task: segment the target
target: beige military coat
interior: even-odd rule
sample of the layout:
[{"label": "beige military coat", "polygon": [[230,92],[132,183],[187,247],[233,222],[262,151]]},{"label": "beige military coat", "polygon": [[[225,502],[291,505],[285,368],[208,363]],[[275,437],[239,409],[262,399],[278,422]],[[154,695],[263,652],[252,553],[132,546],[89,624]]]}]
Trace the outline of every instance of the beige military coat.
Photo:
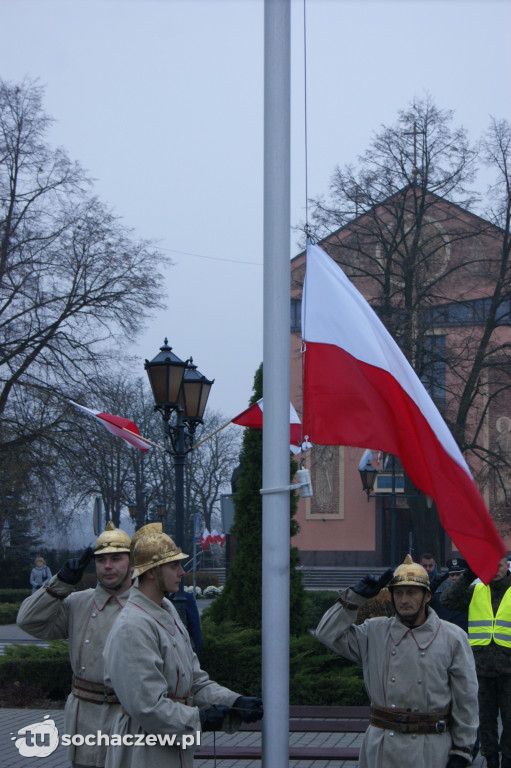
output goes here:
[{"label": "beige military coat", "polygon": [[[99,585],[94,589],[75,592],[73,587],[54,576],[47,586],[65,599],[59,599],[51,595],[43,588],[24,600],[18,613],[17,624],[25,631],[40,639],[68,639],[71,667],[76,676],[91,682],[103,684],[103,666],[102,651],[111,627],[127,600],[128,590],[119,595],[112,595]],[[67,700],[65,710],[65,734],[95,734],[98,730],[108,734],[114,717],[120,705],[91,703],[78,699],[71,693]],[[68,754],[70,761],[81,766],[104,767],[106,746],[84,746],[70,747]]]},{"label": "beige military coat", "polygon": [[[473,656],[466,634],[457,626],[441,620],[433,610],[429,608],[426,622],[418,628],[408,629],[397,617],[391,618],[384,617],[369,619],[359,626],[354,625],[358,610],[345,608],[337,601],[321,620],[316,631],[318,639],[337,654],[362,665],[365,684],[372,704],[377,706],[403,708],[418,712],[440,711],[452,707],[451,731],[441,734],[405,734],[371,726],[366,731],[360,753],[359,768],[401,768],[410,764],[417,768],[445,768],[450,754],[469,755],[455,747],[471,748],[475,742],[478,722],[477,683]],[[350,604],[361,606],[366,600],[349,589],[340,591],[341,599]]]},{"label": "beige military coat", "polygon": [[[130,746],[121,745],[108,747],[106,762],[107,768],[191,768],[193,764],[193,753],[200,727],[199,708],[206,708],[214,704],[232,705],[239,695],[212,681],[200,667],[197,657],[192,649],[188,634],[171,602],[164,599],[161,608],[148,598],[135,586],[131,589],[126,607],[115,622],[104,649],[105,682],[114,688],[125,711],[118,714],[113,724],[112,733],[131,740],[136,736],[156,735],[173,735],[180,744],[183,734],[194,738],[194,746],[183,749],[178,745]],[[232,730],[240,727],[241,719],[229,716],[224,724],[225,730]],[[175,699],[193,696],[193,700],[186,704]]]}]

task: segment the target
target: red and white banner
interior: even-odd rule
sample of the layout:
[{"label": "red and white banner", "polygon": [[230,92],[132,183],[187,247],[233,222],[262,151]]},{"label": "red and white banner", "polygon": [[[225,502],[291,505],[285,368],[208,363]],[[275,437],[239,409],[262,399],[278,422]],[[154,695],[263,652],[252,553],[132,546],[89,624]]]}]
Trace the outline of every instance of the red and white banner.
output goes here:
[{"label": "red and white banner", "polygon": [[83,411],[93,418],[97,420],[110,432],[116,436],[120,437],[126,441],[131,445],[138,448],[143,451],[147,451],[150,445],[141,437],[138,429],[134,422],[126,418],[92,410],[73,401],[69,401],[76,407]]},{"label": "red and white banner", "polygon": [[224,546],[226,539],[226,535],[218,533],[215,528],[210,533],[206,527],[200,537],[200,541],[202,549],[206,550],[210,544],[215,543],[222,547]]},{"label": "red and white banner", "polygon": [[325,445],[375,446],[398,457],[413,483],[436,502],[442,525],[470,566],[486,584],[496,573],[498,560],[505,555],[506,550],[473,480],[469,469],[451,433],[427,392],[397,345],[372,309],[335,262],[317,245],[308,243],[306,272],[302,305],[302,333],[305,344],[304,377],[304,432],[313,443]]},{"label": "red and white banner", "polygon": [[[234,423],[246,427],[263,430],[263,400],[262,398],[231,420]],[[310,443],[304,443],[300,448],[300,444],[302,437],[302,431],[300,419],[294,407],[290,402],[290,449],[293,453],[297,453],[301,450],[306,450],[310,447]]]}]

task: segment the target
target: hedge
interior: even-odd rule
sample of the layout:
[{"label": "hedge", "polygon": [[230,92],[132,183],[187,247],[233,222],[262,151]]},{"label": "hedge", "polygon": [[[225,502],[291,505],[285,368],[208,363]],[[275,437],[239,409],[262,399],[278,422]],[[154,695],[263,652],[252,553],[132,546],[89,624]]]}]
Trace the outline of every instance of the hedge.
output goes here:
[{"label": "hedge", "polygon": [[7,589],[0,589],[0,604],[5,603],[21,603],[24,599],[32,594],[31,589]]},{"label": "hedge", "polygon": [[[340,657],[327,649],[310,633],[297,638],[290,637],[290,703],[294,705],[368,705],[368,700],[360,667]],[[211,619],[205,619],[202,624],[203,636],[203,647],[201,651],[201,664],[213,680],[244,695],[261,695],[261,634],[259,630],[242,628],[231,622],[225,622],[221,625],[214,624]]]},{"label": "hedge", "polygon": [[0,625],[13,624],[16,622],[16,617],[21,603],[0,603]]},{"label": "hedge", "polygon": [[48,648],[32,645],[17,645],[7,646],[4,651],[4,655],[0,657],[0,701],[9,706],[23,706],[32,704],[37,699],[61,700],[67,697],[71,689],[72,674],[68,654],[67,644],[63,641],[53,641]]}]

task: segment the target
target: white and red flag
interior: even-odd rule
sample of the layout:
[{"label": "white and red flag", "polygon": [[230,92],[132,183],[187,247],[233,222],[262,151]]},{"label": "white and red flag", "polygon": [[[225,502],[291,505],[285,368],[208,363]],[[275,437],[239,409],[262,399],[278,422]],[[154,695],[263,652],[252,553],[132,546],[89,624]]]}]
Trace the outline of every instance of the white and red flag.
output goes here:
[{"label": "white and red flag", "polygon": [[79,404],[73,401],[69,401],[76,407],[83,411],[93,418],[97,420],[110,432],[116,436],[123,439],[133,446],[138,448],[143,451],[147,451],[149,447],[148,441],[141,437],[138,429],[134,422],[126,418],[113,415],[93,410]]},{"label": "white and red flag", "polygon": [[202,549],[205,550],[207,549],[209,545],[212,541],[212,537],[208,529],[206,527],[200,537],[200,541]]},{"label": "white and red flag", "polygon": [[370,306],[334,261],[317,245],[308,243],[306,272],[302,305],[302,333],[304,344],[304,432],[314,444],[364,447],[373,445],[398,457],[412,482],[436,503],[442,525],[470,566],[486,584],[497,572],[497,563],[506,550],[474,482],[469,469],[452,435],[429,395],[397,345]]},{"label": "white and red flag", "polygon": [[[238,415],[231,420],[234,423],[246,427],[263,430],[263,399],[261,398]],[[300,420],[294,406],[290,402],[290,448],[293,453],[300,451],[300,445],[302,437],[302,429]],[[310,443],[303,443],[302,449],[306,450],[310,447]]]}]

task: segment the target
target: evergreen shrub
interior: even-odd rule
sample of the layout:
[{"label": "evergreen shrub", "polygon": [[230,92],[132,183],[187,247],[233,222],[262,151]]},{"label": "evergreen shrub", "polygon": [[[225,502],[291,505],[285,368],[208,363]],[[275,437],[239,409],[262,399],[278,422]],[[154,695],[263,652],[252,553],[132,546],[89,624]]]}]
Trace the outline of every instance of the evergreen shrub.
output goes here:
[{"label": "evergreen shrub", "polygon": [[[341,705],[364,706],[368,704],[361,668],[328,650],[311,633],[290,638],[290,703],[294,705]],[[220,626],[209,619],[205,618],[202,624],[203,646],[201,650],[201,665],[215,681],[245,695],[261,695],[261,630],[243,628],[233,622],[223,622]]]},{"label": "evergreen shrub", "polygon": [[16,622],[16,617],[21,603],[0,603],[0,625],[4,625],[13,624]]},{"label": "evergreen shrub", "polygon": [[32,594],[31,589],[26,589],[16,588],[12,589],[6,588],[4,589],[0,589],[0,604],[5,603],[21,603],[24,599]]}]

